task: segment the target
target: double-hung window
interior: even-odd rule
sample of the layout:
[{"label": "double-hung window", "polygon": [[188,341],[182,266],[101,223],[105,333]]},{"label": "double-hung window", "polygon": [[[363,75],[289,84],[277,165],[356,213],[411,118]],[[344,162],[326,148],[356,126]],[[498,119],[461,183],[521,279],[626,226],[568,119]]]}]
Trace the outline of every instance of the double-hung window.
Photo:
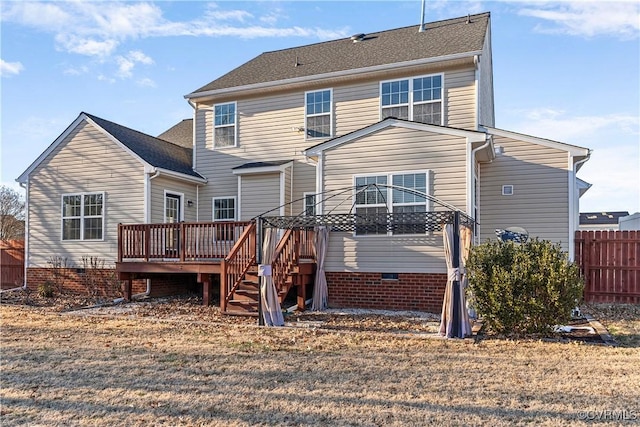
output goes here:
[{"label": "double-hung window", "polygon": [[425,214],[428,209],[428,202],[426,196],[428,189],[428,171],[404,172],[376,175],[372,176],[355,176],[356,193],[355,197],[356,235],[371,234],[420,234],[426,232],[426,221]]},{"label": "double-hung window", "polygon": [[332,91],[329,89],[310,92],[306,92],[305,97],[305,127],[307,138],[326,138],[331,136],[332,96]]},{"label": "double-hung window", "polygon": [[441,74],[383,82],[380,86],[381,102],[381,118],[392,117],[429,124],[442,125],[442,84],[443,78]]},{"label": "double-hung window", "polygon": [[369,234],[387,234],[388,192],[387,184],[388,180],[387,174],[378,176],[360,176],[355,178],[356,189],[355,202],[356,228],[356,234],[360,235]]},{"label": "double-hung window", "polygon": [[234,221],[236,218],[236,197],[221,197],[219,198],[213,198],[213,221]]},{"label": "double-hung window", "polygon": [[230,147],[236,146],[236,103],[232,101],[232,103],[218,104],[214,106],[214,134],[213,147],[215,148]]},{"label": "double-hung window", "polygon": [[[236,197],[213,197],[213,222],[224,221],[236,221]],[[230,241],[234,240],[234,236],[236,229],[235,227],[230,227],[225,225],[218,228],[216,228],[216,240]]]},{"label": "double-hung window", "polygon": [[307,216],[315,216],[316,214],[316,194],[314,193],[304,193],[304,215]]},{"label": "double-hung window", "polygon": [[104,193],[82,193],[78,194],[62,195],[62,240],[103,240],[104,218]]}]

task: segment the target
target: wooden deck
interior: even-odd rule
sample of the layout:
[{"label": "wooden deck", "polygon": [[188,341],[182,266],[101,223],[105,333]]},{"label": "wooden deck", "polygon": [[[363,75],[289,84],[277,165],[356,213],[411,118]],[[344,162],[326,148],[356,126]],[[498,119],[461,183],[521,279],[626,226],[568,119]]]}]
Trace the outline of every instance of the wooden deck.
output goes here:
[{"label": "wooden deck", "polygon": [[[246,286],[256,281],[255,273],[257,269],[257,239],[255,222],[209,222],[205,223],[135,224],[118,225],[118,256],[116,267],[119,279],[124,281],[124,298],[130,301],[132,280],[148,278],[160,274],[196,274],[198,282],[203,284],[203,304],[210,305],[212,274],[220,274],[220,304],[222,311],[232,314],[257,314],[257,301],[238,303],[247,293]],[[274,280],[281,299],[285,298],[288,290],[295,286],[298,291],[298,305],[304,308],[305,287],[312,281],[315,270],[315,259],[313,247],[313,230],[287,230],[278,245],[276,257],[272,265]],[[308,265],[301,268],[302,263],[313,264],[312,269]],[[234,310],[235,306],[243,309]]]}]

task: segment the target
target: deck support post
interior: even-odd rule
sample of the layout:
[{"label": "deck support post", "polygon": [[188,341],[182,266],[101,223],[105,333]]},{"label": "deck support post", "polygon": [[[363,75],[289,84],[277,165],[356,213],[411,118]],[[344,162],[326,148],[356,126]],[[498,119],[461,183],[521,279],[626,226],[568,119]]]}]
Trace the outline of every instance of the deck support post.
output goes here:
[{"label": "deck support post", "polygon": [[126,279],[124,280],[123,289],[123,297],[125,301],[129,302],[131,301],[132,293],[132,280],[130,275],[127,275]]},{"label": "deck support post", "polygon": [[209,306],[211,302],[211,293],[212,285],[211,276],[209,275],[203,275],[201,279],[202,280],[203,290],[203,305],[205,306]]},{"label": "deck support post", "polygon": [[302,283],[297,285],[297,307],[299,311],[304,311],[306,307],[306,289],[307,287],[303,280],[303,282]]}]

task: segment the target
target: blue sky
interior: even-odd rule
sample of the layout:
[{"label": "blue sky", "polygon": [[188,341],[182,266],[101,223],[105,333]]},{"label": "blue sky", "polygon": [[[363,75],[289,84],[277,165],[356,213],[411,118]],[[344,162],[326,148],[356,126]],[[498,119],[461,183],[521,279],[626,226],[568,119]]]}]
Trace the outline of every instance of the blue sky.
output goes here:
[{"label": "blue sky", "polygon": [[[1,181],[18,189],[15,180],[60,133],[83,111],[156,136],[193,113],[184,96],[263,52],[374,31],[419,24],[421,0],[405,1],[300,1],[206,2],[202,1],[48,2],[1,1]],[[581,211],[640,211],[640,2],[537,1],[427,1],[426,22],[488,11],[492,13],[492,31],[496,127],[592,148],[592,157],[577,175],[594,185],[581,199]]]}]

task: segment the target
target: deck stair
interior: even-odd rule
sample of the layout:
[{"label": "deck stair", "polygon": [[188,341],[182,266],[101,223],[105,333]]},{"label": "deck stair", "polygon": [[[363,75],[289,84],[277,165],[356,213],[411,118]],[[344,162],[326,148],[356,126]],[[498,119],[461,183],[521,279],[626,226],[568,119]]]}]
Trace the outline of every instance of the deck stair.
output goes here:
[{"label": "deck stair", "polygon": [[[278,292],[279,302],[283,303],[292,288],[296,288],[297,303],[299,310],[304,310],[307,290],[313,284],[316,264],[314,259],[312,246],[313,238],[312,232],[301,230],[287,230],[276,247],[275,257],[272,267],[272,276]],[[221,309],[223,313],[233,315],[258,316],[258,308],[260,281],[255,255],[241,255],[244,259],[244,266],[236,260],[237,255],[242,253],[242,250],[232,251],[223,264],[222,291],[221,296],[222,300]],[[242,237],[235,246],[242,247]],[[247,241],[256,237],[246,236]]]}]

